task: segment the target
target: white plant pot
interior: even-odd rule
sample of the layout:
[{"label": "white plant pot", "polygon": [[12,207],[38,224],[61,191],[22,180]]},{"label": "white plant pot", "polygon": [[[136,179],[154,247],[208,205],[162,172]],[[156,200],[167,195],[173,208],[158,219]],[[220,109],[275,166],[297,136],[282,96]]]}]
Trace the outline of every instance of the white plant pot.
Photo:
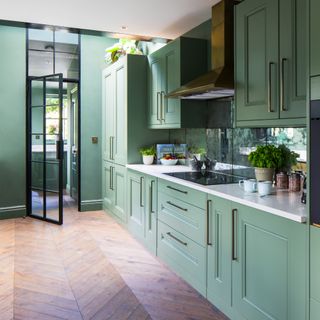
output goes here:
[{"label": "white plant pot", "polygon": [[148,165],[152,165],[154,160],[154,155],[144,155],[142,156],[143,158],[143,164]]},{"label": "white plant pot", "polygon": [[273,181],[275,169],[273,168],[255,168],[255,173],[257,182],[258,181]]}]

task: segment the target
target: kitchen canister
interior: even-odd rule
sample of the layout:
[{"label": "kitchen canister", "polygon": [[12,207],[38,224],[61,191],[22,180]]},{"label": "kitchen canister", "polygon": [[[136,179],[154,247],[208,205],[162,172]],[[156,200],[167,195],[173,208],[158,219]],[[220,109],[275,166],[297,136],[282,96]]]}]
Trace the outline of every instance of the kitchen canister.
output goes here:
[{"label": "kitchen canister", "polygon": [[289,181],[287,173],[281,172],[276,174],[276,184],[277,188],[282,189],[288,189]]},{"label": "kitchen canister", "polygon": [[301,187],[301,177],[299,173],[292,173],[289,177],[289,191],[296,192],[300,191]]}]

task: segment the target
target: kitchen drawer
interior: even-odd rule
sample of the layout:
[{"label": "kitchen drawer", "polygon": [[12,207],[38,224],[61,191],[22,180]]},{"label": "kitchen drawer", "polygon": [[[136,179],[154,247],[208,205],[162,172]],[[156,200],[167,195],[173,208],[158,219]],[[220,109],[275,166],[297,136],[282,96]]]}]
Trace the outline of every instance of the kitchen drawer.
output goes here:
[{"label": "kitchen drawer", "polygon": [[205,229],[206,221],[205,211],[199,208],[177,199],[167,195],[166,193],[159,192],[158,197],[158,219],[160,220],[189,238],[205,247],[205,239],[206,233]]},{"label": "kitchen drawer", "polygon": [[206,203],[206,194],[200,191],[197,191],[191,188],[186,187],[182,185],[171,182],[164,180],[159,179],[159,192],[162,192],[167,194],[178,199],[198,207],[202,209],[205,209]]},{"label": "kitchen drawer", "polygon": [[206,296],[206,249],[160,221],[158,221],[158,256],[178,274],[203,295]]}]

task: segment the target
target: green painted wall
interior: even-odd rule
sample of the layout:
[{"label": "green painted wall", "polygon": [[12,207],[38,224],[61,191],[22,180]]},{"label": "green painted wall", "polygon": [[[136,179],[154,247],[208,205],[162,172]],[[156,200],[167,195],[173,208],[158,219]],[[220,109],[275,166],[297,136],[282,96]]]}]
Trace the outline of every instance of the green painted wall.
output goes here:
[{"label": "green painted wall", "polygon": [[25,138],[26,128],[25,124],[26,114],[25,94],[26,62],[25,50],[26,40],[25,29],[13,27],[0,26],[0,44],[1,48],[0,53],[0,110],[1,114],[0,119],[0,219],[4,218],[17,216],[25,214],[26,194],[26,169],[25,165],[26,153]]},{"label": "green painted wall", "polygon": [[[101,143],[102,139],[102,79],[102,71],[106,66],[104,59],[105,49],[114,44],[118,40],[100,36],[81,35],[81,210],[93,210],[102,208],[102,196],[101,192],[102,180],[102,175],[101,171],[102,165]],[[91,144],[91,136],[98,136],[98,144]]]}]

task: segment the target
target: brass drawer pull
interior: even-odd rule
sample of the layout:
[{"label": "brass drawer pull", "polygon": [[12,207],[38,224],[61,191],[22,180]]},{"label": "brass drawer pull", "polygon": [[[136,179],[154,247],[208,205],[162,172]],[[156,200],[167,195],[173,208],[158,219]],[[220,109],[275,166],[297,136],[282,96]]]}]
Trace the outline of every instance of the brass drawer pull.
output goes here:
[{"label": "brass drawer pull", "polygon": [[272,68],[275,64],[274,62],[270,62],[269,64],[268,77],[268,111],[269,113],[274,112],[273,108],[272,107],[272,78],[271,72],[272,74]]},{"label": "brass drawer pull", "polygon": [[188,243],[184,242],[173,235],[169,232],[167,232],[168,237],[169,236],[176,241],[185,246],[187,246],[187,244]]},{"label": "brass drawer pull", "polygon": [[210,240],[210,209],[212,201],[211,200],[207,200],[207,245],[212,246],[212,242]]},{"label": "brass drawer pull", "polygon": [[284,58],[282,58],[281,63],[281,74],[280,91],[280,101],[281,111],[288,111],[288,110],[285,105],[285,63],[287,63],[288,59]]},{"label": "brass drawer pull", "polygon": [[175,204],[170,201],[167,201],[167,205],[168,204],[183,211],[187,212],[188,210],[189,209],[183,208]]},{"label": "brass drawer pull", "polygon": [[238,260],[237,253],[237,248],[236,250],[237,244],[236,245],[237,240],[236,229],[237,222],[235,221],[237,217],[238,210],[237,209],[233,209],[232,212],[232,259],[233,261],[237,261]]},{"label": "brass drawer pull", "polygon": [[180,190],[176,188],[169,186],[166,187],[168,188],[175,191],[185,194],[189,194],[188,193],[187,191]]}]

